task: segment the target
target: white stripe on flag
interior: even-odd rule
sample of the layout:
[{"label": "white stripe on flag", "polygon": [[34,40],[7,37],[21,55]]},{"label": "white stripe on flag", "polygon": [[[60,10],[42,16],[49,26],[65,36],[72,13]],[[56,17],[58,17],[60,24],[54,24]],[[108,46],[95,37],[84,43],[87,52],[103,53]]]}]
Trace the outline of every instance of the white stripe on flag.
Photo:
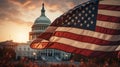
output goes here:
[{"label": "white stripe on flag", "polygon": [[120,5],[120,0],[104,0],[100,1],[100,4],[113,5]]},{"label": "white stripe on flag", "polygon": [[98,12],[98,14],[108,15],[109,16],[113,16],[120,17],[120,11],[116,11],[108,10],[103,10],[99,9]]},{"label": "white stripe on flag", "polygon": [[55,30],[58,31],[68,32],[80,35],[88,36],[100,39],[104,40],[113,41],[120,41],[120,35],[111,35],[98,32],[87,30],[80,29],[76,28],[66,27],[59,27]]},{"label": "white stripe on flag", "polygon": [[116,51],[120,51],[120,44],[116,49]]},{"label": "white stripe on flag", "polygon": [[100,21],[98,20],[96,24],[96,26],[98,26],[106,28],[113,29],[120,30],[120,23],[115,23],[104,21]]},{"label": "white stripe on flag", "polygon": [[[53,36],[50,38],[50,42],[56,42],[60,43],[71,46],[84,49],[92,50],[97,51],[112,51],[117,50],[115,49],[119,46],[102,46],[94,44],[83,42],[78,41],[66,38],[59,37]],[[108,50],[106,50],[106,49],[107,49]]]}]

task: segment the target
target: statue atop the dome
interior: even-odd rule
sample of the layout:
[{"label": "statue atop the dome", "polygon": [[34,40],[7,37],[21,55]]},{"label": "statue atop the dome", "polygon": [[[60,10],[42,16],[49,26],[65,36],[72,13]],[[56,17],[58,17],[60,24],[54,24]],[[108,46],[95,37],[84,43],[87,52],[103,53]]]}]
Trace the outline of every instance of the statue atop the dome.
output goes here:
[{"label": "statue atop the dome", "polygon": [[45,16],[45,13],[44,4],[43,2],[41,12],[41,16]]}]

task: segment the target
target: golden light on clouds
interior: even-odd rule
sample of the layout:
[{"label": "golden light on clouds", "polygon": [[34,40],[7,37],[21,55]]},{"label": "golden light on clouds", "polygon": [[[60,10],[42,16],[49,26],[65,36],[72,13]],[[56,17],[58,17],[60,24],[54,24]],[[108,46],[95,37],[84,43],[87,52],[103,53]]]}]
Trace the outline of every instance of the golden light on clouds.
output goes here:
[{"label": "golden light on clouds", "polygon": [[36,19],[36,18],[40,16],[41,12],[41,6],[44,1],[45,6],[46,14],[46,15],[51,21],[52,22],[58,17],[65,12],[75,6],[75,4],[77,4],[79,0],[74,0],[76,1],[70,0],[65,0],[61,1],[55,0],[0,0],[0,41],[12,40],[16,42],[25,42],[29,40],[29,32],[31,31],[31,27]]}]

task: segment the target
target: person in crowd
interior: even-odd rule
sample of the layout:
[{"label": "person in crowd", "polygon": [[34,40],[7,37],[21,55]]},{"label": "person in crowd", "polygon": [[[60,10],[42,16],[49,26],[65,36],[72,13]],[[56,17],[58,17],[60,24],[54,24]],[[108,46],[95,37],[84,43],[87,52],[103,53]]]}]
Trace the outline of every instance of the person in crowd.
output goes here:
[{"label": "person in crowd", "polygon": [[80,59],[80,62],[79,67],[87,67],[87,66],[86,62],[82,59]]}]

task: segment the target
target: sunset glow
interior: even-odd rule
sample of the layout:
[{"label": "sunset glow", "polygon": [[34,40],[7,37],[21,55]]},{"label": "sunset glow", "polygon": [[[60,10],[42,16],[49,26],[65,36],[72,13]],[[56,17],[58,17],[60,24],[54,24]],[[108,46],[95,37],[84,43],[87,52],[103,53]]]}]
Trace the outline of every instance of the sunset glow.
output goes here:
[{"label": "sunset glow", "polygon": [[14,39],[13,40],[16,42],[24,42],[28,41],[28,36],[25,34],[29,34],[25,32],[19,32],[12,35],[16,36],[12,38]]},{"label": "sunset glow", "polygon": [[23,28],[16,28],[19,29],[14,32],[13,31],[13,36],[12,34],[11,39],[13,39],[13,41],[18,42],[24,42],[28,41],[29,37],[29,32],[31,29],[30,30],[29,26],[25,28],[24,26],[20,26]]},{"label": "sunset glow", "polygon": [[25,42],[29,41],[29,32],[31,31],[31,27],[36,19],[36,18],[40,16],[41,12],[41,6],[44,1],[45,6],[46,14],[46,15],[51,21],[52,22],[58,17],[65,12],[73,7],[78,4],[79,0],[73,1],[67,0],[69,1],[63,1],[65,2],[61,1],[55,0],[54,1],[50,0],[1,0],[0,3],[0,42],[3,41],[9,40],[13,40],[15,42]]}]

